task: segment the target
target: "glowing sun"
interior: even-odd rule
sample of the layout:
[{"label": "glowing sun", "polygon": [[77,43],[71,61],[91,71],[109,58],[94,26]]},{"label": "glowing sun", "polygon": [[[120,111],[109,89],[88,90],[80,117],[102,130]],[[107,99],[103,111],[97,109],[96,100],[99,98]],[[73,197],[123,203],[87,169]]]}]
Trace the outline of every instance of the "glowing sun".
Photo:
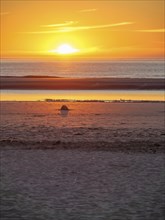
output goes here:
[{"label": "glowing sun", "polygon": [[55,50],[53,51],[59,54],[71,54],[79,51],[78,50],[78,49],[73,48],[71,45],[67,44],[63,44],[61,45]]}]

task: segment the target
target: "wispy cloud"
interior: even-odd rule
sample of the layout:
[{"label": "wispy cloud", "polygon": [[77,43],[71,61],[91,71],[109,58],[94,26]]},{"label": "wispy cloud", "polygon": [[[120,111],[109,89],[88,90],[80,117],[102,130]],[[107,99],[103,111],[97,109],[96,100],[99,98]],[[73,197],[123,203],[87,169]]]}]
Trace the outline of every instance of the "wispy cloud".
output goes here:
[{"label": "wispy cloud", "polygon": [[[80,31],[84,30],[101,29],[109,28],[114,27],[123,26],[133,24],[133,22],[121,22],[119,23],[109,24],[97,25],[85,26],[81,26],[67,27],[55,26],[53,27],[57,27],[55,29],[51,30],[41,31],[31,32],[27,32],[25,33],[32,34],[51,34],[53,33],[68,32]],[[51,27],[53,26],[48,26]]]},{"label": "wispy cloud", "polygon": [[85,26],[69,27],[62,28],[57,31],[60,32],[69,32],[83,30],[98,29],[108,28],[113,27],[122,26],[126,25],[133,24],[133,22],[122,22],[120,23],[111,24],[97,25]]},{"label": "wispy cloud", "polygon": [[1,12],[0,15],[1,16],[7,15],[11,13],[9,12]]},{"label": "wispy cloud", "polygon": [[152,33],[164,33],[165,31],[165,29],[149,29],[145,30],[136,30],[134,31],[139,32]]},{"label": "wispy cloud", "polygon": [[78,12],[82,13],[91,12],[97,11],[97,9],[95,8],[91,8],[93,9],[86,9],[78,11]]},{"label": "wispy cloud", "polygon": [[41,25],[41,27],[59,27],[72,25],[78,23],[77,21],[66,21],[65,23],[51,24],[45,25]]}]

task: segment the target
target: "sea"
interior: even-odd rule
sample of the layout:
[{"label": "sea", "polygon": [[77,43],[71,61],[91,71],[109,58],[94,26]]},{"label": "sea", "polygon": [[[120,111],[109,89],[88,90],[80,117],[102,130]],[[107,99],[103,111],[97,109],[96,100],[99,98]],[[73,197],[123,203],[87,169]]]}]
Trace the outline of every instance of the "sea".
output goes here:
[{"label": "sea", "polygon": [[[82,78],[159,78],[164,79],[165,64],[164,60],[141,60],[99,61],[58,61],[52,62],[26,61],[9,61],[3,60],[0,65],[1,71],[1,76],[48,76],[59,77]],[[46,91],[32,90],[34,91],[26,90],[2,90],[1,93],[1,100],[8,100],[6,101],[14,100],[29,101],[42,100],[51,98],[51,99],[84,100],[143,100],[164,101],[164,91],[160,90],[154,91],[155,90],[149,91],[125,90],[113,91],[109,90],[105,91],[95,90],[91,91],[73,90],[68,91],[64,90],[58,91]]]},{"label": "sea", "polygon": [[66,77],[76,77],[81,78],[92,77],[96,78],[105,77],[110,78],[108,77],[127,78],[164,78],[165,64],[163,60],[147,60],[143,61],[138,60],[134,61],[100,61],[76,62],[69,61],[49,62],[36,62],[14,61],[15,62],[7,61],[2,61],[0,65],[1,69],[1,76],[25,76],[30,75],[34,76],[37,75],[41,76]]}]

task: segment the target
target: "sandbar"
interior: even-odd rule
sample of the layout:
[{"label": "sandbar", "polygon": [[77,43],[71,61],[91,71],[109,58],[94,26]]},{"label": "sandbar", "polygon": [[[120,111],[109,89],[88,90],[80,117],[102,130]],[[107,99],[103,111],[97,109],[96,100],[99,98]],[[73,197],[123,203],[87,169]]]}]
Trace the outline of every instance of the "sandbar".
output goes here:
[{"label": "sandbar", "polygon": [[69,78],[51,77],[47,77],[41,76],[37,77],[33,76],[21,77],[9,77],[1,76],[0,78],[1,82],[0,85],[0,89],[6,89],[29,90],[109,90],[133,90],[131,89],[140,90],[160,90],[164,89],[165,84],[163,79],[159,79],[137,78]]}]

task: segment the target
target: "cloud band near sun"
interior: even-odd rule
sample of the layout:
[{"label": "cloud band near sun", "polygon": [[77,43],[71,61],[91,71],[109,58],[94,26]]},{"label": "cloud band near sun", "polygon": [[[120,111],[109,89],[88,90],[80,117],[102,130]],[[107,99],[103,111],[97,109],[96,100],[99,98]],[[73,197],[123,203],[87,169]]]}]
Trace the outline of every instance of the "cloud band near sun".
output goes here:
[{"label": "cloud band near sun", "polygon": [[89,9],[84,9],[79,11],[80,13],[93,12],[98,10],[96,8],[93,8]]},{"label": "cloud band near sun", "polygon": [[41,27],[49,27],[47,28],[56,27],[60,27],[72,25],[77,23],[79,22],[73,21],[65,21],[67,22],[56,24],[51,24],[45,25],[41,25]]},{"label": "cloud band near sun", "polygon": [[136,30],[136,32],[140,32],[151,33],[161,33],[165,32],[165,29],[149,29],[145,30]]},{"label": "cloud band near sun", "polygon": [[[115,27],[129,25],[134,23],[132,22],[123,22],[111,24],[96,25],[86,26],[69,26],[73,24],[77,23],[79,22],[75,22],[72,21],[68,22],[60,24],[54,24],[46,25],[42,25],[42,27],[55,27],[55,29],[41,31],[31,32],[27,32],[25,33],[32,34],[49,34],[63,32],[72,32],[86,30],[99,29]],[[68,26],[68,27],[62,27],[64,26]]]}]

